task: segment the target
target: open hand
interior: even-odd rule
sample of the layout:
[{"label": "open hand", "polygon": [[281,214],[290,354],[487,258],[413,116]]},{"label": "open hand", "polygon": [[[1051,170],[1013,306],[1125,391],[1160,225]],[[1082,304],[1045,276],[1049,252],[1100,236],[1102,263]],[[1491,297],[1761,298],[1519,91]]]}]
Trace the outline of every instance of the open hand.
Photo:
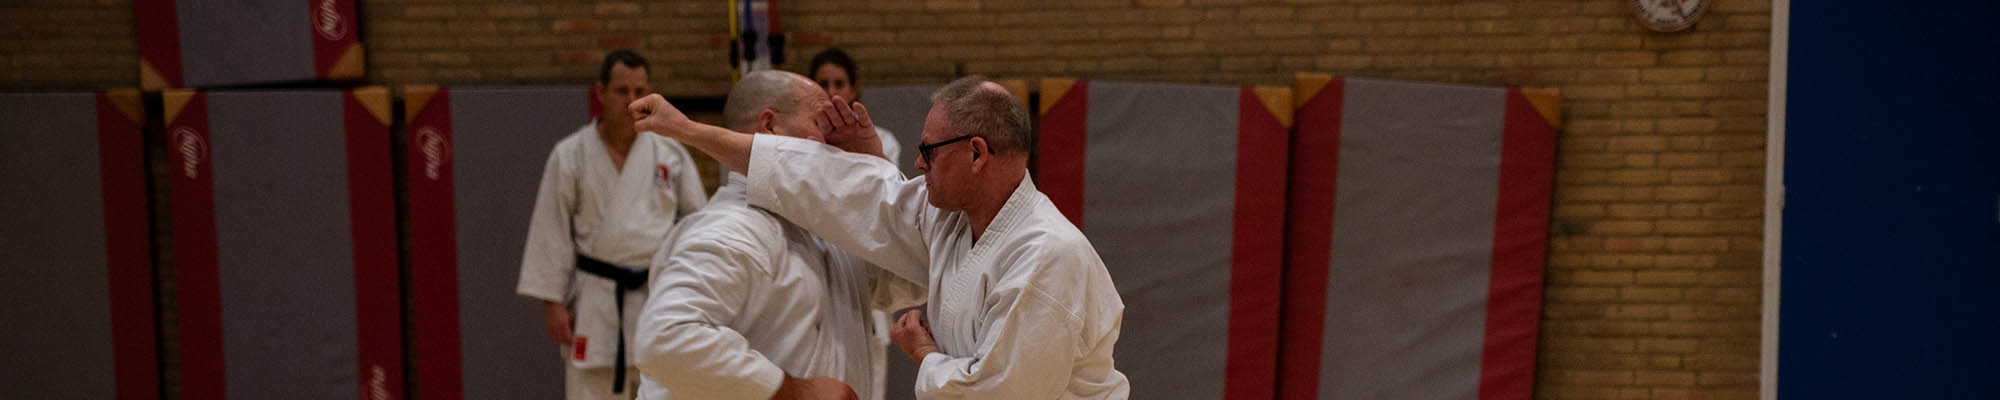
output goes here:
[{"label": "open hand", "polygon": [[544,301],[545,330],[550,338],[558,345],[567,346],[571,344],[573,339],[573,320],[572,315],[565,304],[549,301]]},{"label": "open hand", "polygon": [[817,118],[817,122],[827,126],[826,143],[849,152],[875,155],[881,157],[883,153],[880,138],[877,134],[871,118],[865,106],[858,102],[853,102],[836,95],[832,97],[833,106],[828,108]]}]

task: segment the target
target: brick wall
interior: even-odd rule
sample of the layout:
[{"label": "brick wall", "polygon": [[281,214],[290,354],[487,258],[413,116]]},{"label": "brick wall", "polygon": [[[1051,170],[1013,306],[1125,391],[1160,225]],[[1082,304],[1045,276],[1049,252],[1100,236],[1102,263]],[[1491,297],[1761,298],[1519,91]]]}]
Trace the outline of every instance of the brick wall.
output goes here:
[{"label": "brick wall", "polygon": [[[1294,71],[1477,84],[1546,86],[1561,89],[1565,100],[1537,391],[1539,398],[1753,398],[1757,384],[1762,206],[1769,0],[1717,0],[1703,21],[1687,33],[1649,34],[1628,14],[1625,1],[1331,0],[1022,0],[782,1],[782,24],[793,36],[792,69],[824,45],[842,45],[859,60],[863,84],[942,82],[959,72],[1022,78],[1050,76],[1229,84],[1288,84]],[[727,91],[726,12],[721,1],[492,1],[362,0],[364,32],[370,48],[369,79],[378,83],[578,83],[590,81],[602,50],[635,47],[654,61],[656,85],[672,95],[721,95]],[[0,75],[12,86],[99,85],[132,86],[136,81],[128,2],[12,2],[0,10],[6,24]]]},{"label": "brick wall", "polygon": [[137,87],[137,57],[131,0],[8,0],[0,3],[0,88],[62,88]]}]

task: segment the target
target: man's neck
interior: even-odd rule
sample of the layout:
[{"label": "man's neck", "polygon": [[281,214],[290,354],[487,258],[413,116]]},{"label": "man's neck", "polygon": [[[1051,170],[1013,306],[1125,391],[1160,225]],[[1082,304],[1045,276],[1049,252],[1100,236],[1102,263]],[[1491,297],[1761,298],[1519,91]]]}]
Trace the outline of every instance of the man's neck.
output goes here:
[{"label": "man's neck", "polygon": [[[1025,165],[1021,168],[1009,168],[998,177],[983,183],[966,209],[966,213],[970,219],[974,242],[978,241],[1006,204],[1026,176]],[[1025,164],[1024,160],[1020,163]]]},{"label": "man's neck", "polygon": [[596,123],[596,130],[600,139],[613,154],[622,156],[629,151],[636,138],[636,132],[629,123],[623,124],[608,123],[601,117]]}]

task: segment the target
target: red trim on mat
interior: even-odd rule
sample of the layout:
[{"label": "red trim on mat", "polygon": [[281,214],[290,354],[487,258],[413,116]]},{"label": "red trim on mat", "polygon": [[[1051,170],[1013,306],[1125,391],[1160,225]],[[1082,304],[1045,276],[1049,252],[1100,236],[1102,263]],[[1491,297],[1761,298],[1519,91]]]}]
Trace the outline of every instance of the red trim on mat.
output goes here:
[{"label": "red trim on mat", "polygon": [[1280,346],[1279,399],[1310,399],[1318,397],[1326,290],[1330,264],[1343,107],[1344,78],[1335,78],[1295,112],[1295,131],[1291,138],[1287,217],[1286,255],[1284,275],[1285,298],[1281,305],[1283,319]]},{"label": "red trim on mat", "polygon": [[1269,400],[1275,391],[1283,246],[1288,130],[1278,122],[1252,88],[1243,88],[1239,97],[1238,141],[1233,225],[1225,387],[1225,398],[1235,400]]},{"label": "red trim on mat", "polygon": [[141,58],[149,64],[164,78],[170,87],[185,87],[184,83],[176,6],[177,0],[135,0],[134,4],[137,41]]},{"label": "red trim on mat", "polygon": [[332,67],[356,40],[359,34],[357,26],[354,0],[302,0],[307,2],[308,13],[307,18],[313,54],[314,76],[320,78],[326,78]]},{"label": "red trim on mat", "polygon": [[1482,357],[1479,398],[1483,400],[1528,399],[1532,392],[1537,334],[1550,213],[1554,149],[1554,129],[1517,89],[1508,89],[1495,228],[1484,347]]},{"label": "red trim on mat", "polygon": [[1083,183],[1087,138],[1087,106],[1088,82],[1078,80],[1041,118],[1041,132],[1038,141],[1038,164],[1036,170],[1036,185],[1077,228],[1082,229]]},{"label": "red trim on mat", "polygon": [[171,184],[178,304],[182,399],[223,399],[225,395],[222,326],[217,239],[215,216],[208,115],[205,92],[196,92],[174,121],[166,126],[168,167]]},{"label": "red trim on mat", "polygon": [[400,398],[402,392],[401,309],[393,190],[394,184],[389,127],[378,120],[359,102],[352,91],[342,93],[347,159],[350,226],[353,242],[356,325],[360,393],[369,400]]},{"label": "red trim on mat", "polygon": [[455,400],[463,397],[458,298],[454,193],[452,176],[450,103],[448,90],[440,88],[408,126],[406,132],[404,180],[408,189],[411,231],[411,276],[412,282],[414,361],[423,378],[415,397],[428,400]]},{"label": "red trim on mat", "polygon": [[158,353],[155,331],[155,296],[148,214],[145,153],[141,129],[101,92],[95,96],[99,151],[98,155],[107,257],[107,267],[116,400],[149,400],[159,398]]}]

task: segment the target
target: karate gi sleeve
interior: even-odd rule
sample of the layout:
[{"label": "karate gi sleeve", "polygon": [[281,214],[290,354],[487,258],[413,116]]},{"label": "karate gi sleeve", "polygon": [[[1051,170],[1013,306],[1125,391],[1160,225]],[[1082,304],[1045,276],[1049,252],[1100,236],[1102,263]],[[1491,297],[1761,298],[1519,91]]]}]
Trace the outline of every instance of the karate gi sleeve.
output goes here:
[{"label": "karate gi sleeve", "polygon": [[567,303],[574,267],[576,253],[572,221],[578,199],[575,195],[577,190],[573,166],[563,152],[564,146],[558,145],[548,158],[536,197],[522,258],[517,293],[524,296],[559,303]]},{"label": "karate gi sleeve", "polygon": [[975,354],[967,357],[954,357],[941,352],[930,353],[921,361],[916,380],[915,391],[917,399],[1042,399],[1057,398],[1066,390],[1080,347],[1080,319],[1068,310],[1058,296],[1032,285],[1008,286],[1002,285],[990,293],[982,318],[990,324],[985,336],[977,343]]},{"label": "karate gi sleeve", "polygon": [[926,287],[920,283],[907,280],[888,271],[872,265],[867,265],[867,274],[870,285],[870,307],[879,311],[892,312],[920,305],[927,301]]},{"label": "karate gi sleeve", "polygon": [[708,225],[700,232],[656,256],[652,270],[655,275],[650,294],[635,332],[635,367],[668,389],[674,397],[688,399],[768,399],[779,388],[785,375],[781,368],[751,347],[745,337],[728,326],[743,314],[749,295],[771,279],[765,257],[771,250],[742,226]]},{"label": "karate gi sleeve", "polygon": [[819,142],[760,133],[754,137],[750,163],[748,197],[751,204],[769,210],[818,235],[842,249],[910,281],[928,282],[928,244],[923,231],[931,211],[922,179],[908,179],[893,165],[871,156],[844,152]]}]

